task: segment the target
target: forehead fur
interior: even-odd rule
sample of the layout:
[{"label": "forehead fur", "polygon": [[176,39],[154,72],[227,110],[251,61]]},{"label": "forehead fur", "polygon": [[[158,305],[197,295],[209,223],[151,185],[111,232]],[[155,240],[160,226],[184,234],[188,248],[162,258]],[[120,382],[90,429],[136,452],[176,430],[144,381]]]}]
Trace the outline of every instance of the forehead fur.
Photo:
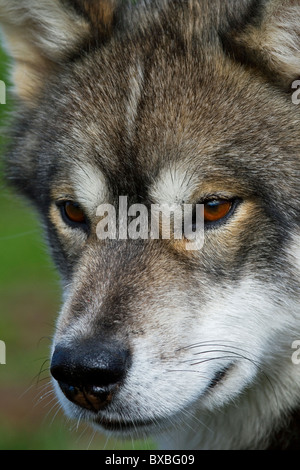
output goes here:
[{"label": "forehead fur", "polygon": [[[299,111],[291,102],[290,97],[271,85],[265,77],[246,67],[228,55],[220,38],[225,30],[251,22],[261,9],[253,9],[254,1],[243,1],[239,10],[235,8],[235,1],[215,2],[214,7],[207,1],[177,1],[145,2],[123,19],[123,26],[105,45],[90,48],[71,62],[61,65],[58,73],[47,82],[39,109],[26,116],[26,125],[20,120],[20,133],[25,136],[19,149],[17,144],[13,154],[14,164],[12,177],[19,180],[29,188],[34,178],[30,175],[31,161],[53,163],[53,172],[60,170],[65,157],[97,165],[108,185],[120,194],[131,194],[144,198],[148,196],[148,191],[170,162],[174,167],[178,161],[198,178],[222,181],[226,177],[228,185],[237,179],[257,189],[265,186],[265,196],[269,183],[277,194],[289,193],[295,201],[299,195],[298,181],[294,176],[295,164],[299,165]],[[40,177],[42,182],[50,180],[43,167]],[[289,183],[283,178],[284,173],[288,175]],[[284,131],[288,125],[289,135]],[[131,27],[126,23],[131,18]]]},{"label": "forehead fur", "polygon": [[[52,120],[60,146],[59,152],[72,153],[80,162],[95,161],[112,186],[117,186],[123,194],[150,185],[161,173],[165,167],[186,168],[198,178],[233,179],[242,179],[252,172],[252,179],[264,178],[264,168],[261,164],[262,159],[277,163],[271,170],[274,174],[276,185],[283,186],[284,180],[278,179],[278,173],[292,170],[299,147],[297,131],[299,116],[298,110],[289,102],[289,98],[267,84],[260,78],[245,71],[239,64],[234,64],[217,46],[214,55],[203,50],[200,42],[197,51],[183,50],[171,40],[162,39],[147,45],[151,53],[151,62],[147,59],[144,42],[114,43],[114,48],[94,52],[83,61],[75,64],[59,77],[59,86],[53,87],[45,116],[50,126]],[[291,140],[284,130],[285,122],[296,137]],[[61,129],[55,127],[58,119],[61,123]],[[282,122],[282,128],[278,129],[278,121]],[[182,38],[178,34],[177,41],[181,42]]]}]

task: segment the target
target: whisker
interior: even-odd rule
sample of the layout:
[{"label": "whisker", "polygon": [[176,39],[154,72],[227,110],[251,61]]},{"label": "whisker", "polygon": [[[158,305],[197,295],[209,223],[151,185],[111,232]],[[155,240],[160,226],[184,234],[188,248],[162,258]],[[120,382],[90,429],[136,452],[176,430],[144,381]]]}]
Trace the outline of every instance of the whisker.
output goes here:
[{"label": "whisker", "polygon": [[205,341],[198,343],[194,343],[194,344],[176,349],[176,352],[203,347],[212,346],[216,347],[214,346],[225,347],[223,348],[229,347],[232,349],[236,350],[243,351],[249,355],[249,351],[236,345],[235,341],[230,341],[230,340],[225,343],[218,340],[212,340],[210,341]]},{"label": "whisker", "polygon": [[[260,361],[248,356],[253,356],[253,352],[249,353],[246,349],[236,345],[234,341],[227,341],[224,343],[217,340],[212,340],[210,341],[205,341],[193,344],[183,347],[177,349],[176,352],[181,351],[186,351],[197,348],[199,351],[193,353],[193,358],[181,361],[181,363],[190,364],[190,366],[194,366],[210,361],[225,359],[242,359],[251,362],[259,370],[262,375],[268,382],[274,394],[275,399],[277,399],[275,388],[270,378],[266,372],[262,368]],[[221,357],[220,355],[203,359],[195,362],[195,356],[199,356],[212,353],[225,353]],[[201,348],[211,346],[214,348],[212,349],[199,350]]]},{"label": "whisker", "polygon": [[[40,405],[41,403],[47,399],[52,395],[54,395],[54,391],[52,390],[48,390],[41,396],[38,399],[34,405],[34,407],[36,407]],[[54,400],[51,400],[51,402],[48,402],[44,405],[47,406]],[[56,395],[54,398],[56,399]]]},{"label": "whisker", "polygon": [[47,406],[49,406],[52,404],[51,408],[49,409],[44,418],[44,420],[45,422],[56,408],[56,411],[52,417],[51,421],[50,422],[50,426],[52,426],[55,418],[60,410],[62,409],[62,405],[54,398],[49,402],[48,402]]},{"label": "whisker", "polygon": [[92,444],[97,433],[97,432],[98,431],[94,430],[90,439],[87,446],[87,450],[89,450]]}]

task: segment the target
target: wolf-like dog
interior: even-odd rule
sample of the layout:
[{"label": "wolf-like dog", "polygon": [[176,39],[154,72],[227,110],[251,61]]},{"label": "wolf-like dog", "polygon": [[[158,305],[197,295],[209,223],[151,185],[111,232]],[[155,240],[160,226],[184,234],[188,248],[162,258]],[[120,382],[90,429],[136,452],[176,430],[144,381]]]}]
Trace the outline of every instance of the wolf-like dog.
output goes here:
[{"label": "wolf-like dog", "polygon": [[[39,212],[53,258],[61,274],[64,302],[58,319],[51,352],[51,373],[58,398],[69,417],[90,423],[92,427],[122,437],[155,436],[163,449],[300,449],[300,368],[298,354],[300,339],[300,117],[297,81],[300,74],[300,0],[253,0],[0,0],[0,19],[4,42],[13,60],[12,75],[16,109],[5,159],[7,180],[32,202]],[[204,225],[204,242],[200,249],[189,250],[189,239],[141,237],[107,237],[97,237],[97,230],[106,213],[99,214],[99,205],[111,205],[118,212],[121,196],[132,206],[138,204],[149,210],[153,204],[202,205]]]}]

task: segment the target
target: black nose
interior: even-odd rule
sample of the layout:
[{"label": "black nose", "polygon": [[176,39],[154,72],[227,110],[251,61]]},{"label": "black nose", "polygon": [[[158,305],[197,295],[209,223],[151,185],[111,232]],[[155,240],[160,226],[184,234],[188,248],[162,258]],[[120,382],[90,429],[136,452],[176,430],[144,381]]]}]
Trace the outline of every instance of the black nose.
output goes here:
[{"label": "black nose", "polygon": [[86,340],[71,346],[67,346],[57,345],[52,358],[50,371],[52,375],[57,381],[62,391],[68,399],[83,408],[97,412],[107,406],[111,401],[114,395],[124,380],[128,369],[130,365],[130,353],[128,349],[121,348],[119,344],[93,340]]}]

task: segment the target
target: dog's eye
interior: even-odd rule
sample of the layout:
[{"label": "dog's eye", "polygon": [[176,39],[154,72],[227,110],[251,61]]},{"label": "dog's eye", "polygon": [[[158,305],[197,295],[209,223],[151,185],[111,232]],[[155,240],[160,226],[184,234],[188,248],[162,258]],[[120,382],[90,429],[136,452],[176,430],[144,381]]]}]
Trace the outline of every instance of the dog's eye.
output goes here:
[{"label": "dog's eye", "polygon": [[85,215],[83,211],[80,207],[79,204],[71,202],[66,202],[64,207],[66,215],[70,221],[80,224],[85,223]]},{"label": "dog's eye", "polygon": [[233,205],[232,201],[219,199],[221,200],[212,200],[204,203],[204,222],[209,223],[220,221],[226,217],[232,209],[232,205]]},{"label": "dog's eye", "polygon": [[85,214],[83,210],[78,203],[70,201],[67,201],[62,204],[60,204],[62,216],[65,222],[73,226],[85,226],[87,222],[87,219]]}]

